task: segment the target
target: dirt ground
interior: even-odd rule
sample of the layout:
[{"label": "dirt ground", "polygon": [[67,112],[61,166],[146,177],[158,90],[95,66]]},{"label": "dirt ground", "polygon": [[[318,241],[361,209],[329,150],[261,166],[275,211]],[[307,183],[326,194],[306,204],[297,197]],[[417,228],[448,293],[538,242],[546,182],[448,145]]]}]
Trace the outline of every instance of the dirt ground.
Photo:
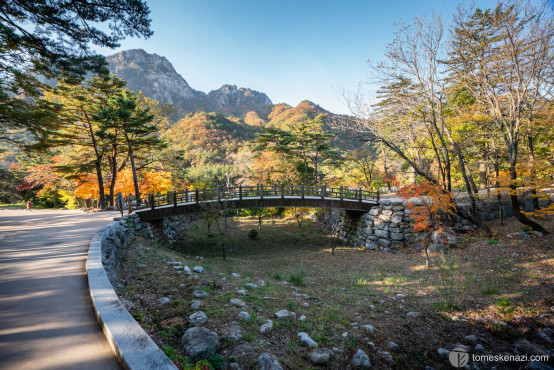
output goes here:
[{"label": "dirt ground", "polygon": [[[505,236],[522,228],[513,218],[501,225],[499,221],[489,222],[494,237],[488,239],[479,233],[460,235],[460,243],[445,254],[432,256],[431,266],[426,266],[424,255],[408,247],[394,254],[374,251],[362,251],[339,244],[332,255],[332,242],[317,223],[305,221],[300,229],[294,220],[285,219],[265,220],[260,231],[257,218],[232,218],[227,235],[221,238],[214,224],[210,233],[203,222],[197,220],[183,234],[180,242],[172,250],[137,237],[124,251],[119,272],[122,300],[136,319],[180,368],[188,362],[180,346],[180,338],[189,325],[188,316],[197,311],[190,308],[194,289],[204,289],[209,295],[200,308],[208,317],[206,327],[224,337],[231,331],[240,330],[240,340],[223,340],[220,355],[210,361],[215,368],[228,368],[234,362],[244,369],[253,368],[258,356],[266,351],[274,354],[284,368],[297,369],[318,368],[308,360],[311,349],[302,345],[297,337],[298,332],[305,332],[323,348],[333,349],[334,355],[327,368],[350,369],[352,356],[359,348],[367,352],[375,369],[394,369],[452,368],[447,358],[438,354],[438,348],[452,349],[465,344],[473,354],[477,344],[483,345],[487,354],[513,354],[515,341],[525,339],[544,348],[553,348],[547,335],[554,325],[554,239],[552,234],[527,240],[510,239]],[[487,362],[470,364],[474,368],[523,368],[524,362]],[[192,277],[174,265],[203,266],[204,272]],[[297,319],[275,319],[274,313],[283,309],[295,312]],[[274,320],[274,331],[262,335],[258,329],[266,319]],[[241,309],[230,304],[230,298],[241,298],[247,306]],[[540,221],[554,234],[554,217]],[[250,321],[237,319],[240,311],[249,312]],[[247,236],[252,229],[258,230],[258,238],[253,240]],[[373,325],[375,332],[370,334],[362,325]],[[169,303],[159,306],[158,299],[168,297]],[[222,241],[226,246],[226,260],[222,259]],[[258,288],[245,288],[246,283],[256,284]],[[248,290],[245,296],[238,295],[237,290]]]}]

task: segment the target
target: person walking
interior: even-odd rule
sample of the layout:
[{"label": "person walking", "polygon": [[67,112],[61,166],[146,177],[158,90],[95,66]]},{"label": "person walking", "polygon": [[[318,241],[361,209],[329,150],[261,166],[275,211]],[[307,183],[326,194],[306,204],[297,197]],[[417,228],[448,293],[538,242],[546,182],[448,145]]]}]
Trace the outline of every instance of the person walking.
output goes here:
[{"label": "person walking", "polygon": [[26,208],[28,212],[29,210],[31,213],[32,209],[32,204],[31,200],[28,200],[26,204]]}]

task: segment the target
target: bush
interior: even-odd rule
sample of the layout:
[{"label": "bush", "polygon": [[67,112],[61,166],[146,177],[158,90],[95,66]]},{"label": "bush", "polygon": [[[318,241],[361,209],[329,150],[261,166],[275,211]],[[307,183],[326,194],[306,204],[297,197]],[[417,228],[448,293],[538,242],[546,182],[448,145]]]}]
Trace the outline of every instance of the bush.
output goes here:
[{"label": "bush", "polygon": [[255,229],[251,229],[248,234],[248,238],[251,238],[249,239],[254,240],[258,238],[258,231]]}]

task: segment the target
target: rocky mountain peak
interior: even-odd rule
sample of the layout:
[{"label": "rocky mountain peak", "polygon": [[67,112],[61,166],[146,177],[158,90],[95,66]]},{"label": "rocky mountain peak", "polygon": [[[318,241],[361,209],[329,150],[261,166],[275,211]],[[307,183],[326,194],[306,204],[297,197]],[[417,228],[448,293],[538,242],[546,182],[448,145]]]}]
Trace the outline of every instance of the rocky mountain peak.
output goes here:
[{"label": "rocky mountain peak", "polygon": [[107,58],[110,71],[117,76],[126,80],[128,88],[134,91],[142,91],[145,95],[162,103],[170,104],[175,107],[174,119],[178,119],[189,113],[201,111],[216,112],[228,115],[243,117],[248,111],[254,111],[261,117],[266,117],[271,110],[273,104],[266,94],[246,88],[239,88],[235,85],[227,84],[216,90],[212,91],[208,94],[193,89],[181,75],[177,73],[171,63],[164,57],[155,54],[151,54],[141,49],[133,49],[120,52]]}]

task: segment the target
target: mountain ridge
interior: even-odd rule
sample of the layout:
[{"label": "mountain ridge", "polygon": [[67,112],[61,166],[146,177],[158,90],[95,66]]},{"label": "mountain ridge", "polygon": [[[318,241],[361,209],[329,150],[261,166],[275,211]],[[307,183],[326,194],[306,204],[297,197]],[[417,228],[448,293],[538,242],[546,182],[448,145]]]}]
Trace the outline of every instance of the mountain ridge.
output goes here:
[{"label": "mountain ridge", "polygon": [[273,106],[272,102],[266,94],[244,87],[239,88],[235,85],[226,84],[217,89],[206,93],[193,89],[183,77],[175,70],[173,66],[165,57],[148,53],[141,49],[132,49],[122,51],[107,57],[110,72],[125,80],[129,89],[137,92],[142,91],[145,95],[162,103],[170,104],[175,107],[174,119],[182,118],[188,114],[202,111],[219,113],[232,116],[244,117],[247,112],[254,111],[260,117],[266,119]]}]

